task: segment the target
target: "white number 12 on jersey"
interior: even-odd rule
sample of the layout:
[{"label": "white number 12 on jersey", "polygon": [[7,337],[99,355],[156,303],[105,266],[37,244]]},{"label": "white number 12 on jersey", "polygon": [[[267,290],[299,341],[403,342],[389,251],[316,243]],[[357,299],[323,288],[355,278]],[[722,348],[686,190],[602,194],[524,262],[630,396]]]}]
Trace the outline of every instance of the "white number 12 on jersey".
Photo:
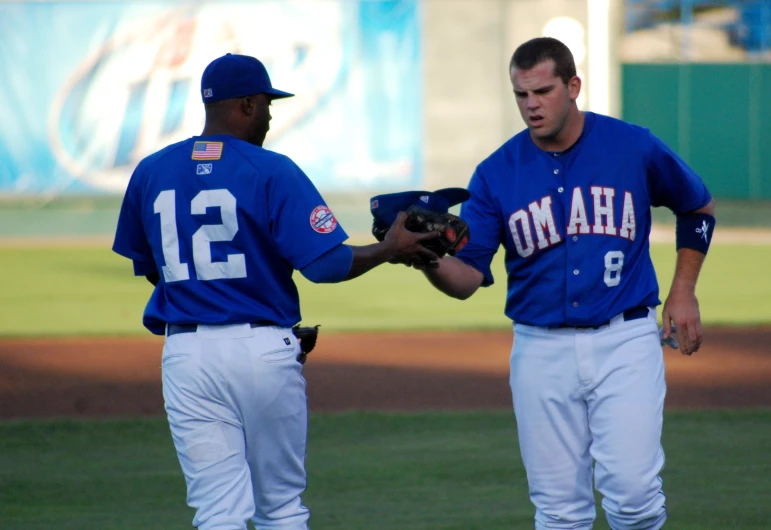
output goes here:
[{"label": "white number 12 on jersey", "polygon": [[[235,198],[226,188],[216,190],[205,190],[196,195],[191,202],[191,214],[196,215],[205,214],[208,207],[220,207],[222,224],[201,226],[192,237],[193,257],[196,276],[198,280],[210,280],[236,278],[246,278],[245,258],[243,254],[229,254],[226,262],[212,262],[210,242],[231,241],[238,230]],[[154,213],[160,214],[162,247],[165,264],[162,268],[164,278],[167,283],[189,279],[188,263],[181,263],[177,225],[175,201],[175,190],[166,190],[161,192],[154,203]]]}]

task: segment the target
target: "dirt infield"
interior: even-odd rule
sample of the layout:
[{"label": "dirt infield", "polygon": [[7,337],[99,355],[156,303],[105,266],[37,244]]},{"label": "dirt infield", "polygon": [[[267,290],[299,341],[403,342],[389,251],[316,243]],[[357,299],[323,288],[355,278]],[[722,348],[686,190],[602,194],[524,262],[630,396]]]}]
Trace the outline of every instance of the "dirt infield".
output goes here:
[{"label": "dirt infield", "polygon": [[[421,333],[323,333],[305,369],[311,411],[372,410],[487,409],[511,409],[511,398],[508,383],[508,360],[512,334],[507,331],[489,332]],[[146,416],[163,414],[160,380],[160,356],[162,337],[141,338],[91,338],[0,340],[0,419],[46,417]],[[706,329],[703,349],[691,358],[669,349],[665,350],[668,386],[667,409],[771,407],[771,328],[731,329]]]}]

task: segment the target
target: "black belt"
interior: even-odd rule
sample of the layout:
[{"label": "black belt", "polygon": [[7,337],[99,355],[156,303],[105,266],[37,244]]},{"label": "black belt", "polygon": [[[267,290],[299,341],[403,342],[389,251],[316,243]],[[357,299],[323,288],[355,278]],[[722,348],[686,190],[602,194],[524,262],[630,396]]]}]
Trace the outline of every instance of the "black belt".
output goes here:
[{"label": "black belt", "polygon": [[[646,306],[639,306],[623,311],[623,321],[630,321],[648,317],[649,313],[649,308]],[[566,325],[556,326],[556,328],[564,328],[587,329],[598,329],[603,326],[607,325],[611,322],[609,320],[600,324],[589,326],[580,326]]]},{"label": "black belt", "polygon": [[[167,336],[171,336],[176,334],[185,333],[191,333],[197,331],[198,324],[167,324]],[[249,324],[251,328],[273,326],[277,325],[275,323],[266,321],[257,321]]]}]

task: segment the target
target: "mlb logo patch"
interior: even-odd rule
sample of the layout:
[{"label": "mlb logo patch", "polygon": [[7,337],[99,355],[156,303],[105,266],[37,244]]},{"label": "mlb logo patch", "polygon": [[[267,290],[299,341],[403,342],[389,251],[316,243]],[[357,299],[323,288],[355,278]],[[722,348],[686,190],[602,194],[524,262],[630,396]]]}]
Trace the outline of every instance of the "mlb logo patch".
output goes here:
[{"label": "mlb logo patch", "polygon": [[379,202],[376,198],[376,200],[371,201],[371,209],[377,209],[379,206]]},{"label": "mlb logo patch", "polygon": [[203,90],[203,97],[208,98],[206,97],[211,97],[213,96],[213,92],[211,88],[208,88]]},{"label": "mlb logo patch", "polygon": [[218,160],[221,158],[223,149],[223,142],[196,141],[194,145],[192,155],[192,160]]},{"label": "mlb logo patch", "polygon": [[196,174],[199,175],[207,175],[212,173],[213,168],[213,164],[209,163],[210,164],[199,164],[197,165]]}]

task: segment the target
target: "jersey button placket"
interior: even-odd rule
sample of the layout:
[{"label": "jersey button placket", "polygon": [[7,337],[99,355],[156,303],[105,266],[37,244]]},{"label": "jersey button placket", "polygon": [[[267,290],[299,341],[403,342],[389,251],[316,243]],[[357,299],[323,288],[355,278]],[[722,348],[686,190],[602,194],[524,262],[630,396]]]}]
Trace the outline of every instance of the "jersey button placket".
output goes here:
[{"label": "jersey button placket", "polygon": [[[566,296],[563,300],[574,308],[579,308],[579,303],[577,299],[579,292],[575,285],[571,285],[570,280],[567,280],[566,290],[567,288]],[[553,168],[552,171],[554,179],[554,183],[557,185],[556,190],[559,194],[563,194],[565,190],[564,185],[566,176],[564,170],[559,168]],[[568,198],[566,197],[560,197],[555,200],[560,203],[562,207],[566,212],[569,219],[569,213],[570,205],[565,202]],[[573,270],[573,275],[577,275],[577,268],[572,268],[568,270]],[[568,261],[570,261],[570,252],[567,247],[564,247],[568,253]]]},{"label": "jersey button placket", "polygon": [[[576,315],[576,311],[581,305],[579,301],[581,297],[580,282],[579,278],[580,272],[579,262],[581,258],[580,255],[573,254],[579,251],[571,251],[571,247],[566,247],[568,254],[568,267],[569,274],[568,285],[567,302],[572,310],[567,313]],[[552,172],[562,178],[560,184],[564,184],[565,172],[555,168]],[[558,193],[562,194],[565,190],[563,185],[559,185],[557,189]],[[566,203],[565,205],[567,220],[570,215],[569,208],[569,204]],[[578,235],[569,236],[575,244],[578,240]],[[569,276],[573,277],[572,281]]]},{"label": "jersey button placket", "polygon": [[[556,168],[553,170],[553,174],[556,175],[560,175],[560,169]],[[564,188],[563,186],[559,186],[557,189],[558,193],[562,193],[564,192]]]},{"label": "jersey button placket", "polygon": [[[560,194],[561,193],[566,189],[561,186],[557,188],[557,190]],[[559,169],[555,169],[554,172],[555,175],[559,175],[560,174],[560,170]]]}]

